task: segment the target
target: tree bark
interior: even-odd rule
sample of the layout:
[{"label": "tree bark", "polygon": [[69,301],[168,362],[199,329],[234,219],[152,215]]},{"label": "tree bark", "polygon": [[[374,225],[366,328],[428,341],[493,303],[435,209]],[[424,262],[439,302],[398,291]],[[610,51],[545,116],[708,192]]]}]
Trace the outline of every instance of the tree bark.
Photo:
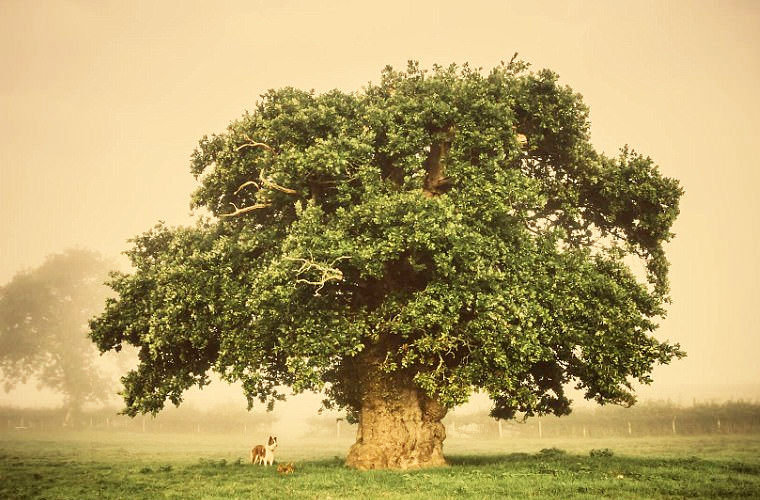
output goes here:
[{"label": "tree bark", "polygon": [[445,428],[441,421],[447,411],[445,407],[429,397],[414,384],[409,373],[384,373],[379,368],[378,356],[360,356],[364,362],[360,377],[360,395],[359,421],[356,443],[350,448],[346,461],[347,466],[362,470],[375,469],[412,469],[445,465],[442,447],[445,436]]},{"label": "tree bark", "polygon": [[426,176],[423,183],[423,195],[426,197],[433,197],[444,193],[451,188],[451,179],[446,176],[446,170],[449,154],[456,130],[454,126],[450,126],[441,129],[436,132],[436,138],[431,145],[429,153],[424,164],[426,171]]}]

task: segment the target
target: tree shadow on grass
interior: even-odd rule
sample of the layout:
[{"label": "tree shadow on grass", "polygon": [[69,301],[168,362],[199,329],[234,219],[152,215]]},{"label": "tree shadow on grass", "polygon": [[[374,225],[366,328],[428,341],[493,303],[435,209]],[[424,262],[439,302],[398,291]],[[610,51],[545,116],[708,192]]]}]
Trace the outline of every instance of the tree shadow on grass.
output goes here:
[{"label": "tree shadow on grass", "polygon": [[568,454],[562,450],[551,448],[534,454],[522,453],[474,455],[455,455],[447,456],[447,462],[452,466],[477,466],[504,465],[516,467],[520,465],[529,465],[537,463],[552,462],[570,470],[581,469],[586,470],[605,469],[610,467],[625,468],[631,470],[651,471],[660,470],[675,470],[734,474],[742,474],[752,476],[760,476],[760,463],[735,460],[724,460],[704,459],[696,456],[664,458],[658,457],[614,456],[610,455],[595,456]]},{"label": "tree shadow on grass", "polygon": [[491,465],[515,463],[531,460],[536,456],[526,453],[509,453],[511,454],[467,455],[447,455],[446,459],[450,466],[474,466]]},{"label": "tree shadow on grass", "polygon": [[447,461],[452,465],[477,466],[499,464],[506,464],[522,462],[534,462],[537,460],[561,460],[574,456],[561,449],[553,447],[543,449],[536,454],[521,453],[521,452],[506,454],[465,455],[457,455],[447,456]]}]

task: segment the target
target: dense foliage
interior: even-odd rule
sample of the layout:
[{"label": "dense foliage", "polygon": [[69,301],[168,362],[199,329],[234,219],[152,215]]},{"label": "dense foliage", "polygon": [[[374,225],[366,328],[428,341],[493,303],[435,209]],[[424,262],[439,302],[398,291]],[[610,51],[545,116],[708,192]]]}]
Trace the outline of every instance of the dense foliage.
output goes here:
[{"label": "dense foliage", "polygon": [[112,389],[111,381],[98,370],[95,362],[98,354],[87,334],[87,320],[102,310],[104,301],[109,291],[104,284],[112,264],[93,252],[82,250],[68,250],[60,254],[51,255],[39,268],[19,273],[8,283],[0,288],[0,369],[6,391],[34,376],[39,384],[64,394],[65,406],[75,411],[88,401],[100,401],[106,399]]},{"label": "dense foliage", "polygon": [[616,158],[597,153],[589,142],[588,111],[579,95],[560,83],[552,71],[530,72],[525,63],[513,62],[486,73],[465,66],[435,67],[428,73],[412,62],[405,72],[386,67],[379,82],[353,94],[335,90],[322,94],[287,88],[267,92],[253,110],[231,124],[225,133],[203,138],[192,159],[192,172],[201,182],[192,202],[214,215],[192,227],[159,226],[136,238],[128,254],[136,272],[119,275],[111,284],[119,297],[108,301],[106,312],[91,322],[92,336],[101,350],[120,349],[125,342],[140,347],[140,366],[124,379],[127,414],[160,410],[167,399],[178,405],[186,388],[207,383],[210,370],[242,385],[251,406],[256,398],[271,404],[282,397],[281,388],[327,391],[326,405],[357,411],[356,375],[358,354],[371,344],[387,349],[383,371],[412,373],[415,384],[448,408],[464,402],[473,389],[485,389],[494,401],[493,416],[508,418],[518,412],[563,414],[570,410],[564,387],[571,381],[599,402],[633,403],[632,381],[649,383],[652,366],[682,355],[678,346],[659,341],[652,334],[668,300],[667,261],[663,252],[682,192],[677,181],[661,175],[652,160],[625,147]]}]

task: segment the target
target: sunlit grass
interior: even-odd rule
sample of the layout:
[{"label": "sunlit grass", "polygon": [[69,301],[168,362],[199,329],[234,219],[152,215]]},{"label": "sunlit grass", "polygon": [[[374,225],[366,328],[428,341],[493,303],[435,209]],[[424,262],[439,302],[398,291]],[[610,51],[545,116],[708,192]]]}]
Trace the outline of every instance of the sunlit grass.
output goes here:
[{"label": "sunlit grass", "polygon": [[[675,498],[760,498],[760,435],[610,439],[540,439],[446,440],[446,452],[451,466],[410,472],[384,471],[358,472],[344,468],[341,462],[351,439],[291,442],[282,438],[276,461],[295,463],[295,473],[281,476],[274,467],[250,466],[245,460],[251,437],[195,434],[180,435],[140,433],[75,432],[60,434],[0,434],[0,498],[320,498]],[[590,450],[612,449],[613,456],[590,457]]]}]

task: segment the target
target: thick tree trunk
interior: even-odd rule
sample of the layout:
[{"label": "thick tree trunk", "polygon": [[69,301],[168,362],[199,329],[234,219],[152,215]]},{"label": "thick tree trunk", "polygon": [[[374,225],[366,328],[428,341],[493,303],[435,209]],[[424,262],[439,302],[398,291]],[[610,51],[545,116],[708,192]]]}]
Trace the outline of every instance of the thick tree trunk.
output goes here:
[{"label": "thick tree trunk", "polygon": [[380,371],[375,362],[369,361],[359,381],[361,396],[361,403],[356,443],[350,448],[345,465],[362,470],[373,469],[410,469],[446,465],[441,446],[445,437],[445,429],[441,421],[447,410],[415,386],[408,374],[387,374]]}]

